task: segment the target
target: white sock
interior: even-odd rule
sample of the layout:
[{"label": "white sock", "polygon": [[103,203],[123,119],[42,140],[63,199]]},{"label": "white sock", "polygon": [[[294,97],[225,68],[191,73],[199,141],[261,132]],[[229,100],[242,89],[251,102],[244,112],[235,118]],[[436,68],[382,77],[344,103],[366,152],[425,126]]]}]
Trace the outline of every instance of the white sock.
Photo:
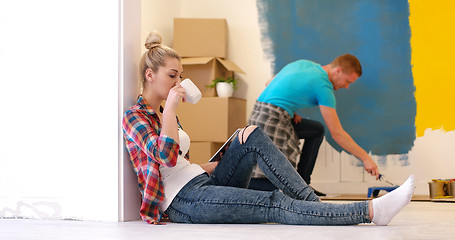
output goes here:
[{"label": "white sock", "polygon": [[378,225],[387,225],[397,213],[409,203],[412,197],[414,190],[414,177],[412,174],[401,186],[389,193],[381,197],[372,200],[373,210],[373,217],[372,222]]}]

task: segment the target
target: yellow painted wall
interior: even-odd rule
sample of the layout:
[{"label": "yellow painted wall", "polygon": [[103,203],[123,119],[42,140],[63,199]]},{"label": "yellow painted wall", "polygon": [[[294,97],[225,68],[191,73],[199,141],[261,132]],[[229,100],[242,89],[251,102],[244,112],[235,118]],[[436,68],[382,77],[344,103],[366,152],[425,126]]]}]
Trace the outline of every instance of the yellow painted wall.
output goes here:
[{"label": "yellow painted wall", "polygon": [[417,104],[416,123],[417,136],[423,136],[426,129],[442,129],[446,131],[455,131],[455,61],[453,61],[455,52],[455,18],[454,14],[455,6],[455,1],[449,0],[434,0],[430,1],[418,0],[410,0],[410,14],[411,42],[412,54],[411,59],[412,69],[416,90],[415,95]]}]

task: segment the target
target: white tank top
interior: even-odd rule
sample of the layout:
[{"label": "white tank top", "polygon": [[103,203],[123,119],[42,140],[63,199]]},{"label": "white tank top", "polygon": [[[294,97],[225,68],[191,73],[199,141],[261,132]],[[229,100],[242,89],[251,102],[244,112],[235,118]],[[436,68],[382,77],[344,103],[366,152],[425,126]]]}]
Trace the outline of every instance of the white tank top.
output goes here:
[{"label": "white tank top", "polygon": [[205,172],[200,166],[196,164],[192,164],[184,158],[188,151],[190,146],[190,139],[186,132],[185,133],[182,129],[178,129],[180,146],[180,151],[178,156],[176,165],[173,167],[166,167],[160,165],[159,170],[161,174],[164,192],[164,201],[160,204],[159,209],[163,212],[168,208],[172,201],[181,189],[191,180],[195,177]]}]

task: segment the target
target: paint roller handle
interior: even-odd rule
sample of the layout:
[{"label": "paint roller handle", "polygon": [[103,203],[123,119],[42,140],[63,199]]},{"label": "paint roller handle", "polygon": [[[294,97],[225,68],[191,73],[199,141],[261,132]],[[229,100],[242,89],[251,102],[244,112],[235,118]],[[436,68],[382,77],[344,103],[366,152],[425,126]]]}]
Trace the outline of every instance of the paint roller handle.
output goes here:
[{"label": "paint roller handle", "polygon": [[397,186],[395,184],[391,183],[391,182],[386,180],[383,174],[379,174],[379,176],[378,180],[383,181],[393,186]]}]

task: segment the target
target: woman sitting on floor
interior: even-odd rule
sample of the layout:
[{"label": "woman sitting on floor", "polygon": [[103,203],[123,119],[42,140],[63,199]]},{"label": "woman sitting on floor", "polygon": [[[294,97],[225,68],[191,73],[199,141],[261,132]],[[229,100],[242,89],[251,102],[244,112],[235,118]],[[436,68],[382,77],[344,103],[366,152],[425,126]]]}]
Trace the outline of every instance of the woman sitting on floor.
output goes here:
[{"label": "woman sitting on floor", "polygon": [[[249,126],[241,130],[222,157],[220,161],[208,163],[200,166],[189,162],[188,152],[190,145],[189,137],[182,129],[175,114],[180,101],[185,101],[185,90],[180,84],[183,68],[178,53],[172,49],[161,45],[161,35],[151,32],[145,44],[148,50],[144,55],[142,61],[142,77],[143,91],[135,104],[124,115],[122,124],[127,148],[135,171],[138,177],[142,200],[140,212],[142,219],[152,224],[159,224],[163,214],[168,215],[171,222],[190,223],[271,223],[317,225],[347,225],[372,222],[378,225],[387,225],[391,220],[411,199],[414,188],[414,177],[410,176],[402,186],[385,196],[368,201],[356,202],[345,204],[322,203],[267,135],[255,126]],[[247,189],[253,168],[257,164],[267,177],[279,189],[270,192]],[[164,108],[160,105],[166,100]]]}]

